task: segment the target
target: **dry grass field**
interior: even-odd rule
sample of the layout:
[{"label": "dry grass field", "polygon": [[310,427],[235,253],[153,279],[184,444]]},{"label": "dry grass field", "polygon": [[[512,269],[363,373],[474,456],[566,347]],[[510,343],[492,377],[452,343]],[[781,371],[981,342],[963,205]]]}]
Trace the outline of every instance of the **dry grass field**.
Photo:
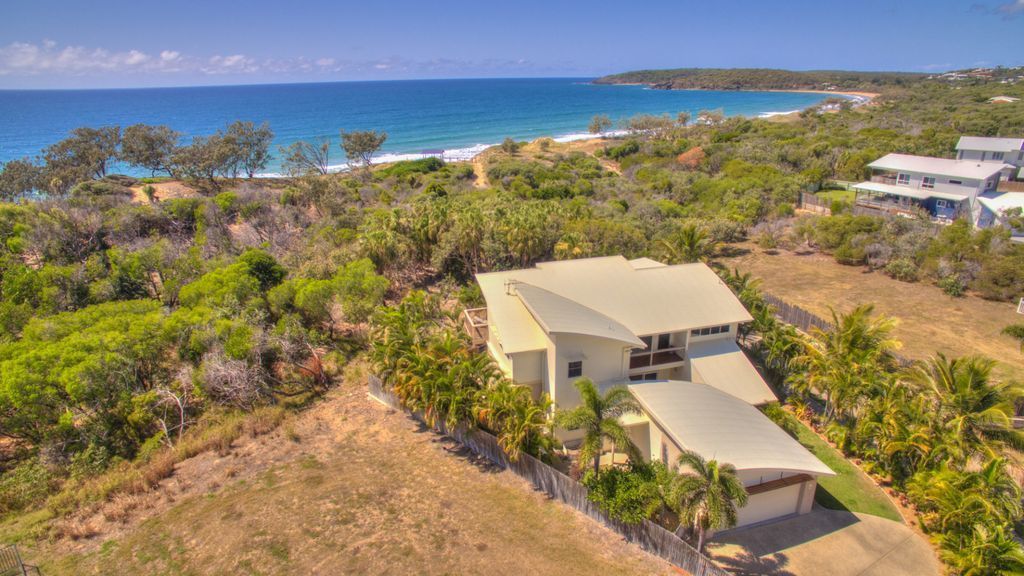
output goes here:
[{"label": "dry grass field", "polygon": [[62,533],[75,535],[54,540],[24,538],[32,529],[29,519],[0,525],[0,540],[12,539],[19,530],[25,560],[41,565],[45,575],[80,574],[326,574],[678,574],[666,563],[644,553],[581,514],[549,500],[514,475],[469,458],[449,442],[421,428],[415,422],[366,398],[364,387],[354,385],[331,393],[332,397],[266,435],[239,440],[226,455],[207,453],[181,463],[159,489],[129,502],[115,499],[89,516],[69,520]]},{"label": "dry grass field", "polygon": [[829,318],[829,307],[845,312],[862,303],[874,303],[876,311],[899,319],[896,335],[903,343],[902,354],[913,359],[925,358],[938,351],[955,356],[977,353],[999,360],[998,375],[1024,379],[1024,357],[1016,341],[1000,332],[1007,324],[1024,321],[1024,317],[1015,313],[1015,303],[993,302],[973,296],[954,298],[946,295],[937,287],[924,283],[903,283],[878,272],[868,272],[863,268],[837,264],[832,257],[824,254],[799,255],[783,250],[771,255],[754,245],[742,245],[748,253],[722,260],[722,264],[750,273],[761,281],[763,290],[825,318]]}]

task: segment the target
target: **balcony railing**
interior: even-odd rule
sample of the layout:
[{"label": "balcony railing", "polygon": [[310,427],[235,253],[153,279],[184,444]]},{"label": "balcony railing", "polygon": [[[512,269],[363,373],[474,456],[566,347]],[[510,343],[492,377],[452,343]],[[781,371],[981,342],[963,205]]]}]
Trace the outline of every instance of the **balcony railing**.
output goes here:
[{"label": "balcony railing", "polygon": [[685,347],[678,347],[652,351],[634,352],[630,357],[630,370],[646,369],[684,362],[685,360]]},{"label": "balcony railing", "polygon": [[873,182],[894,185],[898,184],[898,179],[896,175],[879,174],[871,175],[870,181]]},{"label": "balcony railing", "polygon": [[487,308],[477,308],[475,309],[465,309],[462,315],[464,328],[471,338],[473,346],[484,346],[488,340],[489,335]]}]

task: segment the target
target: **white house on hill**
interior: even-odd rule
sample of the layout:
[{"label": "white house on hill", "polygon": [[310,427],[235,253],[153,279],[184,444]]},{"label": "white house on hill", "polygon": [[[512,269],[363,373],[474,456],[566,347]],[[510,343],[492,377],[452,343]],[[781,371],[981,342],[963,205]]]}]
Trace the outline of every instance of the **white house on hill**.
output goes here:
[{"label": "white house on hill", "polygon": [[852,186],[858,193],[857,203],[870,206],[874,205],[890,210],[923,210],[936,220],[948,222],[960,217],[967,217],[976,225],[982,213],[977,199],[979,195],[994,193],[1002,176],[1012,169],[1011,165],[993,161],[944,159],[892,153],[884,156],[868,165],[872,172],[871,179]]},{"label": "white house on hill", "polygon": [[1005,175],[1007,179],[1016,179],[1020,177],[1020,170],[1024,165],[1024,138],[1003,138],[962,136],[956,146],[958,160],[1001,163],[1013,167],[1006,170]]},{"label": "white house on hill", "polygon": [[[735,465],[752,498],[740,513],[741,526],[810,510],[817,476],[833,473],[754,407],[777,399],[736,343],[738,327],[753,318],[721,279],[705,264],[666,265],[646,258],[630,260],[618,256],[540,263],[533,268],[476,275],[487,305],[485,309],[467,310],[465,322],[476,343],[484,346],[512,381],[531,388],[534,394],[548,393],[559,409],[571,409],[581,402],[573,382],[587,376],[602,389],[625,384],[643,407],[643,414],[623,417],[623,422],[644,457],[674,464],[681,450],[692,449],[706,457]],[[580,434],[562,430],[556,435],[570,447],[579,440]]]}]

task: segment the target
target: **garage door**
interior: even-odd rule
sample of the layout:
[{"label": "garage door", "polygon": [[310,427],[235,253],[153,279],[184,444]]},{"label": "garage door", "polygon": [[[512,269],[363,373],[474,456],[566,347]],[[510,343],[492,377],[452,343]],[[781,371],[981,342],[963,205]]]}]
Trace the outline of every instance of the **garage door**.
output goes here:
[{"label": "garage door", "polygon": [[783,487],[775,490],[752,495],[748,498],[748,504],[738,511],[738,526],[743,526],[797,513],[800,495],[803,483]]}]

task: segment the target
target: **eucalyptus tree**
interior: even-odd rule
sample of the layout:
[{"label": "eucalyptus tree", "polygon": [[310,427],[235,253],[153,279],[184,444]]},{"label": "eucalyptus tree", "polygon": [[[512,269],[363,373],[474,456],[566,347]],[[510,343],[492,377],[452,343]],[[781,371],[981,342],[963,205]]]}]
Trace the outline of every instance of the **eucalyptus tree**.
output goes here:
[{"label": "eucalyptus tree", "polygon": [[302,176],[311,174],[324,175],[328,174],[331,142],[329,138],[322,138],[314,142],[298,141],[286,147],[282,145],[279,149],[282,159],[282,165],[286,173],[292,176]]},{"label": "eucalyptus tree", "polygon": [[156,126],[143,124],[135,124],[124,129],[121,140],[121,149],[119,158],[130,165],[148,169],[153,175],[160,170],[172,176],[173,165],[172,157],[181,135],[169,127],[161,125]]},{"label": "eucalyptus tree", "polygon": [[362,166],[367,174],[372,166],[373,156],[381,149],[388,136],[386,132],[378,132],[373,130],[348,132],[344,130],[340,132],[341,146],[351,164]]}]

